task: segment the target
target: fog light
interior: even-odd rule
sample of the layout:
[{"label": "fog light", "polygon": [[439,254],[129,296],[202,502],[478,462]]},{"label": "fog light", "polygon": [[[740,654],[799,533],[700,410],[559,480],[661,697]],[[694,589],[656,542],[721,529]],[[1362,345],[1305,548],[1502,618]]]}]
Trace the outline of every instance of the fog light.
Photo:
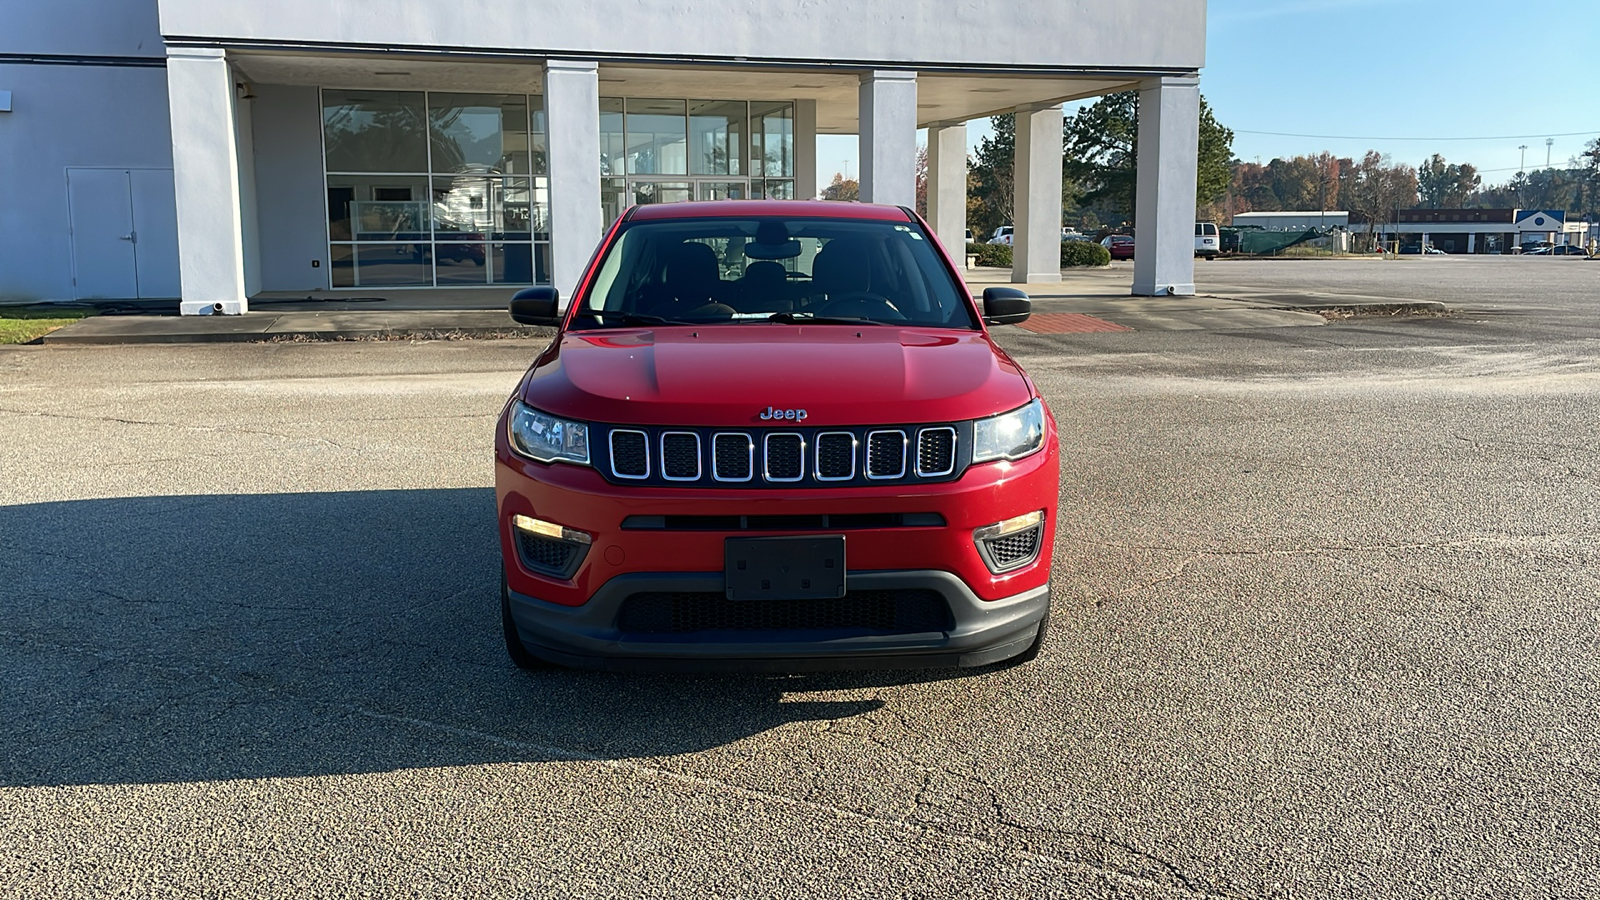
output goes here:
[{"label": "fog light", "polygon": [[996,574],[1016,569],[1031,563],[1037,558],[1042,548],[1042,534],[1045,515],[1042,509],[973,530],[975,546],[988,568]]},{"label": "fog light", "polygon": [[524,533],[582,544],[590,544],[593,538],[587,533],[567,528],[561,525],[521,515],[514,515],[511,520],[515,528]]},{"label": "fog light", "polygon": [[517,533],[517,546],[522,562],[528,570],[543,575],[566,580],[572,578],[589,552],[592,542],[592,535],[553,523],[521,515],[513,515],[512,523]]}]

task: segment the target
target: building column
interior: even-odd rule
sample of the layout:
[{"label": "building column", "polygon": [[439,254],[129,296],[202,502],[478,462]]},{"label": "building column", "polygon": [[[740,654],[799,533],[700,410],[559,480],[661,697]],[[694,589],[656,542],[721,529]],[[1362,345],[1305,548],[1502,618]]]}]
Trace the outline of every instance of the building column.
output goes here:
[{"label": "building column", "polygon": [[1013,283],[1059,283],[1061,279],[1060,249],[1061,245],[1063,132],[1063,110],[1059,105],[1041,109],[1021,107],[1016,110],[1013,215]]},{"label": "building column", "polygon": [[1141,296],[1190,295],[1194,294],[1193,226],[1196,207],[1199,103],[1198,76],[1152,78],[1142,82],[1139,93],[1137,181],[1134,278],[1132,294]]},{"label": "building column", "polygon": [[966,266],[967,190],[968,167],[966,122],[930,126],[928,133],[927,179],[927,218],[937,236],[960,268]]},{"label": "building column", "polygon": [[862,201],[910,207],[915,206],[915,170],[917,115],[916,72],[877,70],[861,76],[859,93],[860,197]]},{"label": "building column", "polygon": [[604,231],[600,189],[600,174],[598,62],[592,61],[551,60],[545,63],[544,100],[547,119],[547,151],[550,197],[551,279],[561,296],[563,310],[571,302],[583,271]]},{"label": "building column", "polygon": [[814,199],[818,194],[816,146],[817,118],[817,100],[796,100],[794,126],[794,198],[803,200]]},{"label": "building column", "polygon": [[244,233],[236,110],[237,97],[232,69],[222,49],[169,48],[166,66],[171,127],[181,286],[180,311],[184,314],[241,314],[248,311],[245,282]]},{"label": "building column", "polygon": [[1466,252],[1469,254],[1474,254],[1477,252],[1476,247],[1476,243],[1477,233],[1469,233],[1467,236],[1467,248]]}]

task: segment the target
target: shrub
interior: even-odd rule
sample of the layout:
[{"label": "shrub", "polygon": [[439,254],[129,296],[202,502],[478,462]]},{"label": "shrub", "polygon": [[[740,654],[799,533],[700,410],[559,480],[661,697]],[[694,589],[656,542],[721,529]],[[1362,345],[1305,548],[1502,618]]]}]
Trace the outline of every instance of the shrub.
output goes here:
[{"label": "shrub", "polygon": [[1095,267],[1109,265],[1111,259],[1109,250],[1100,244],[1083,241],[1066,241],[1061,244],[1060,259],[1062,267]]},{"label": "shrub", "polygon": [[967,253],[977,256],[977,265],[981,267],[996,267],[1009,268],[1013,263],[1012,247],[999,244],[987,244],[969,243]]}]

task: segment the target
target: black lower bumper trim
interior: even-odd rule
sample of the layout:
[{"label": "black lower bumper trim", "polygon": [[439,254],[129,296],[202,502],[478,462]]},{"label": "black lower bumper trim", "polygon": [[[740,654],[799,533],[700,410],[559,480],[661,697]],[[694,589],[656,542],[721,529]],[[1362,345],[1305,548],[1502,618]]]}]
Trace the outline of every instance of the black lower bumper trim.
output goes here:
[{"label": "black lower bumper trim", "polygon": [[[942,599],[941,622],[924,622],[923,630],[900,633],[857,629],[779,627],[761,632],[727,627],[671,633],[632,633],[619,628],[629,600],[648,593],[713,595],[721,590],[721,573],[630,574],[612,579],[581,607],[567,607],[514,593],[509,594],[511,612],[521,639],[530,652],[553,663],[574,667],[630,671],[722,671],[797,672],[858,669],[965,667],[986,665],[1016,656],[1028,648],[1050,606],[1048,583],[997,601],[982,601],[957,577],[944,571],[849,572],[850,592],[928,592]],[[803,623],[784,621],[782,627]]]}]

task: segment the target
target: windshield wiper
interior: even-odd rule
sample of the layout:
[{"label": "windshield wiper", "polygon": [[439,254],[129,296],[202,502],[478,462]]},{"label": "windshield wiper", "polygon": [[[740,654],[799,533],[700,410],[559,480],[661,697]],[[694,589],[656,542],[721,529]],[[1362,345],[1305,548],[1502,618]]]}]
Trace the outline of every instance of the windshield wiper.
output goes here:
[{"label": "windshield wiper", "polygon": [[829,316],[819,316],[814,314],[802,312],[779,312],[768,317],[766,321],[788,324],[805,324],[886,325],[887,323],[863,317]]}]

